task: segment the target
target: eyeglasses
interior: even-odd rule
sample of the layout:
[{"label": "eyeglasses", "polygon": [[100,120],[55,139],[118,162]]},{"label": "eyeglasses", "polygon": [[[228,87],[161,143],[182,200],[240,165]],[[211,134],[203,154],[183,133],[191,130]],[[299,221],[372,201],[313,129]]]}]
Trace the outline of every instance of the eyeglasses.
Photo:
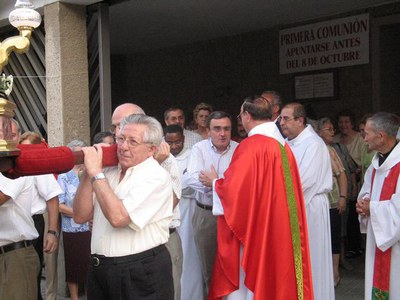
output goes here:
[{"label": "eyeglasses", "polygon": [[181,146],[183,145],[183,141],[166,141],[169,146],[173,146],[173,145],[177,146]]},{"label": "eyeglasses", "polygon": [[121,145],[126,141],[128,146],[131,148],[135,148],[141,145],[146,144],[152,144],[148,142],[146,142],[140,143],[134,140],[135,139],[130,139],[123,136],[118,136],[114,139],[116,139],[116,143],[119,145]]},{"label": "eyeglasses", "polygon": [[282,120],[286,122],[290,122],[289,121],[298,119],[298,117],[292,117],[284,116],[280,116],[279,119],[279,121],[283,121]]},{"label": "eyeglasses", "polygon": [[242,111],[238,114],[240,115],[237,115],[237,119],[240,120],[238,119],[242,120],[241,119],[242,114],[246,111]]},{"label": "eyeglasses", "polygon": [[335,132],[335,129],[333,128],[324,128],[320,130],[323,131]]}]

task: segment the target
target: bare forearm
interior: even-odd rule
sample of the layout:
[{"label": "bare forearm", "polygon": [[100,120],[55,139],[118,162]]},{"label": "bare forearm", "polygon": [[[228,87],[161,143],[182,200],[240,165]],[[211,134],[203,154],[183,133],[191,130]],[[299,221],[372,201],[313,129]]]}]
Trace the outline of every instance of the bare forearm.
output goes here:
[{"label": "bare forearm", "polygon": [[347,199],[347,177],[345,173],[346,172],[341,172],[338,178],[339,189],[340,191],[340,195],[345,196]]},{"label": "bare forearm", "polygon": [[173,193],[173,208],[175,208],[178,204],[180,200],[176,195],[177,194]]},{"label": "bare forearm", "polygon": [[129,215],[122,202],[115,194],[111,188],[107,180],[96,180],[93,184],[93,189],[96,195],[97,200],[104,215],[113,227],[123,227],[128,225],[131,221]]},{"label": "bare forearm", "polygon": [[59,231],[58,230],[58,226],[59,206],[59,201],[57,196],[47,201],[48,218],[48,222],[49,226],[48,225],[49,230]]},{"label": "bare forearm", "polygon": [[2,192],[0,190],[0,206],[2,205],[10,199],[10,197]]},{"label": "bare forearm", "polygon": [[90,178],[87,175],[85,171],[82,176],[82,180],[78,188],[77,192],[75,196],[73,207],[74,214],[73,215],[74,221],[77,223],[82,224],[87,222],[93,218],[93,191],[92,186],[90,182]]},{"label": "bare forearm", "polygon": [[73,218],[73,209],[64,204],[60,204],[59,207],[59,209],[60,213],[61,213],[66,216],[69,217]]}]

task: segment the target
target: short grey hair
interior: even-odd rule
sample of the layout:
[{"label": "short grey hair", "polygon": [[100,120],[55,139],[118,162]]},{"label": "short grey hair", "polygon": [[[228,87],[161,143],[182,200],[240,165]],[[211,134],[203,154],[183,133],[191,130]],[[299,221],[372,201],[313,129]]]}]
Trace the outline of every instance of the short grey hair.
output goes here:
[{"label": "short grey hair", "polygon": [[366,120],[372,123],[373,130],[376,132],[384,132],[390,137],[396,137],[399,129],[400,121],[400,117],[397,115],[392,113],[384,112],[378,112],[371,117]]},{"label": "short grey hair", "polygon": [[122,120],[120,125],[122,133],[126,125],[134,124],[143,125],[147,127],[143,134],[143,142],[149,143],[158,146],[162,143],[163,132],[161,124],[154,118],[143,114],[133,114],[126,117]]},{"label": "short grey hair", "polygon": [[330,123],[333,124],[333,123],[330,118],[326,117],[324,117],[320,119],[316,122],[317,131],[320,131],[326,123]]},{"label": "short grey hair", "polygon": [[67,148],[68,146],[71,150],[75,150],[78,147],[86,147],[87,145],[88,144],[84,141],[79,139],[74,139],[76,140],[73,140],[67,144]]}]

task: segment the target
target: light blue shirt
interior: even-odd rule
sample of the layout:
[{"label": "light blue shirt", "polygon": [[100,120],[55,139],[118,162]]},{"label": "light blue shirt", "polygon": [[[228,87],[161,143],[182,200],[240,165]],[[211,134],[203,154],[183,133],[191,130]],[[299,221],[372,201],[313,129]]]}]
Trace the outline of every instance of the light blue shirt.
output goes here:
[{"label": "light blue shirt", "polygon": [[[63,192],[63,193],[59,195],[59,203],[67,206],[72,208],[75,195],[80,182],[78,177],[73,170],[69,171],[69,172],[59,175],[57,180]],[[61,226],[63,232],[68,232],[72,233],[89,231],[89,226],[88,222],[83,224],[78,224],[74,222],[73,218],[62,214],[62,221]]]}]

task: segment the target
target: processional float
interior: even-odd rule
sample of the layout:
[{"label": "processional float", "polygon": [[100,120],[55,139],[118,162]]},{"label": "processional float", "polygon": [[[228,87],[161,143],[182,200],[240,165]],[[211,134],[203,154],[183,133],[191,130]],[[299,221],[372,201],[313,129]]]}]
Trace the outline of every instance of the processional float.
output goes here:
[{"label": "processional float", "polygon": [[[2,71],[4,67],[8,62],[10,54],[13,52],[20,54],[28,51],[30,44],[30,38],[33,30],[39,26],[41,22],[41,17],[39,13],[34,10],[30,0],[16,0],[15,9],[9,15],[9,20],[11,24],[18,29],[19,35],[7,38],[0,44],[0,170],[6,177],[15,178],[22,176],[37,175],[53,173],[64,173],[72,169],[75,164],[83,163],[84,156],[82,151],[71,151],[67,146],[48,148],[45,144],[37,145],[17,145],[17,142],[12,140],[12,133],[11,120],[15,114],[16,105],[7,99],[12,91],[13,79],[11,75],[6,76]],[[103,166],[117,165],[116,146],[103,147]]]}]

